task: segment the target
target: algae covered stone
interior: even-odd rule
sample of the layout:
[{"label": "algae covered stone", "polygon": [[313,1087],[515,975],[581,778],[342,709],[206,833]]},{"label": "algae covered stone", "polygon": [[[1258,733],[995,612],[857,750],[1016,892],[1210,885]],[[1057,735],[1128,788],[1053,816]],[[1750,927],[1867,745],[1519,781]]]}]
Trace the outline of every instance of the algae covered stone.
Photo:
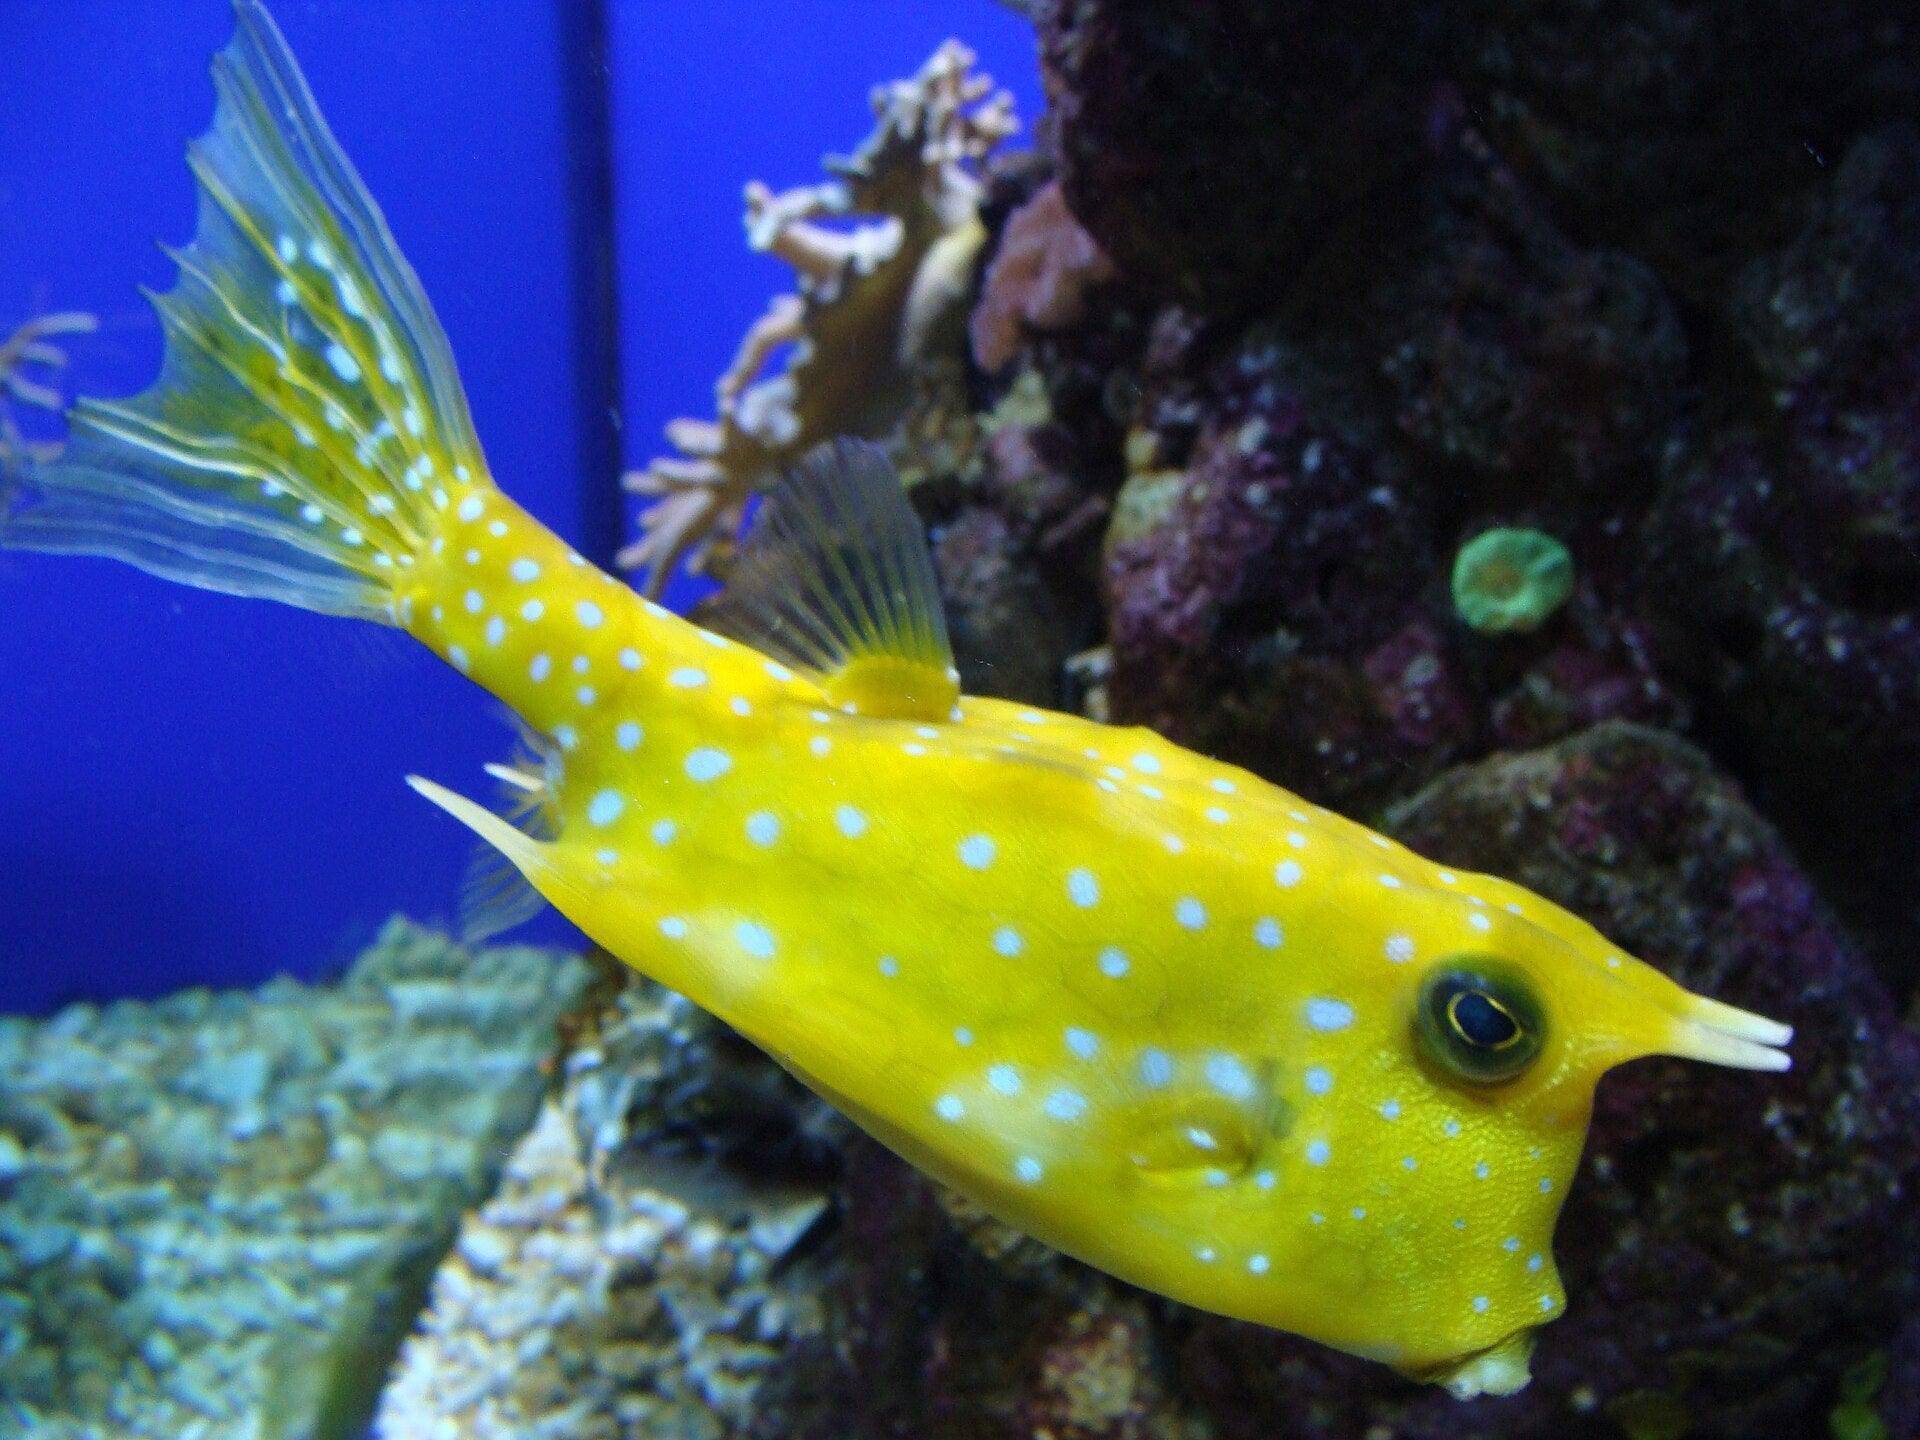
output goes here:
[{"label": "algae covered stone", "polygon": [[1459,550],[1452,573],[1452,593],[1456,610],[1469,627],[1485,633],[1529,632],[1538,628],[1569,598],[1573,585],[1573,565],[1570,553],[1560,541],[1538,530],[1519,528],[1495,528],[1481,533]]},{"label": "algae covered stone", "polygon": [[636,981],[578,1026],[564,1079],[516,1150],[494,1195],[467,1220],[432,1285],[426,1310],[394,1369],[374,1426],[376,1440],[524,1440],[640,1440],[798,1440],[847,1435],[845,1378],[827,1340],[818,1245],[806,1245],[827,1212],[843,1123],[769,1062],[680,996]]},{"label": "algae covered stone", "polygon": [[0,1018],[0,1435],[69,1440],[97,1437],[330,1437],[356,1434],[373,1404],[373,1390],[461,1213],[490,1191],[501,1159],[536,1111],[561,1016],[584,986],[586,967],[563,955],[521,947],[473,951],[396,919],[337,985],[306,986],[282,978],[251,992],[185,992],[156,1002],[74,1006],[44,1021]]}]

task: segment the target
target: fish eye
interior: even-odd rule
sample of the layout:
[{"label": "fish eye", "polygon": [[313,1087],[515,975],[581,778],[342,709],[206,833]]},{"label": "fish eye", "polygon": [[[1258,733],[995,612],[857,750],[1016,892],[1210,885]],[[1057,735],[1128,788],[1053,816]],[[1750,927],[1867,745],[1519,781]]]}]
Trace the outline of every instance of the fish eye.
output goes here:
[{"label": "fish eye", "polygon": [[1441,965],[1425,978],[1414,1025],[1423,1051],[1429,1059],[1460,1079],[1477,1084],[1497,1084],[1516,1078],[1537,1058],[1545,1038],[1545,1015],[1533,987],[1524,977],[1496,964],[1478,959]]}]

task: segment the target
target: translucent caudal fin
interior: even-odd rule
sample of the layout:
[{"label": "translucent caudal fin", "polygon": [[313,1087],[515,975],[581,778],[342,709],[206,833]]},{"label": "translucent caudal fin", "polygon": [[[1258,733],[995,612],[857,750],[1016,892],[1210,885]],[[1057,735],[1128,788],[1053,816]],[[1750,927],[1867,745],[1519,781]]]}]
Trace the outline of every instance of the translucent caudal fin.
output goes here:
[{"label": "translucent caudal fin", "polygon": [[218,99],[213,125],[188,151],[198,188],[198,224],[191,245],[173,255],[180,273],[172,290],[151,297],[163,324],[166,348],[160,377],[149,389],[125,401],[80,400],[70,412],[70,440],[59,460],[0,479],[0,543],[24,549],[106,555],[182,583],[392,623],[396,581],[440,528],[436,518],[473,486],[490,486],[445,336],[371,197],[333,138],[277,29],[257,0],[236,0],[237,33],[212,66]]}]

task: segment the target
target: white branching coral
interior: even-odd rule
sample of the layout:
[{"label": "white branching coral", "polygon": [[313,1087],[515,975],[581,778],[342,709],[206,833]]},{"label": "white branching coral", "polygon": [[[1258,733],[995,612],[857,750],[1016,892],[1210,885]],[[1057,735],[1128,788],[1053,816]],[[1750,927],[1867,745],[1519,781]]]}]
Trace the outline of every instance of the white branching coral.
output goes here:
[{"label": "white branching coral", "polygon": [[14,416],[10,401],[57,412],[63,405],[60,391],[44,379],[34,378],[30,371],[58,371],[68,363],[64,348],[54,342],[68,336],[93,333],[99,324],[92,314],[70,311],[43,315],[24,322],[0,346],[0,467],[22,460],[46,460],[59,452],[58,443],[28,441]]},{"label": "white branching coral", "polygon": [[[744,190],[748,245],[781,257],[798,275],[795,291],[778,296],[745,335],[733,362],[716,383],[716,418],[674,420],[665,433],[678,454],[661,457],[625,478],[626,488],[654,501],[642,514],[642,537],[620,555],[621,566],[643,573],[645,589],[655,594],[682,558],[696,571],[715,569],[732,552],[750,496],[814,444],[840,434],[882,435],[900,421],[913,402],[917,377],[943,354],[963,355],[966,301],[986,235],[979,217],[981,161],[1018,127],[1011,96],[974,71],[975,53],[957,41],[947,41],[912,78],[875,88],[876,128],[850,157],[829,157],[826,183],[777,192],[756,181]],[[785,368],[767,375],[768,362],[785,347]]]}]

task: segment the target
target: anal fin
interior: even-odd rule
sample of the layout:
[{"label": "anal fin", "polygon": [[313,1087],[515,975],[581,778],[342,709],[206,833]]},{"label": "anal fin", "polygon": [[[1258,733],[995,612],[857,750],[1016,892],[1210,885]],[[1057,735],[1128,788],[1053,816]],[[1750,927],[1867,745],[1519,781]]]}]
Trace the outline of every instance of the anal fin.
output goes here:
[{"label": "anal fin", "polygon": [[894,718],[944,721],[951,717],[959,690],[927,540],[893,467],[878,445],[842,439],[817,449],[788,474],[765,501],[720,603],[717,627],[815,678],[834,705],[855,713]]},{"label": "anal fin", "polygon": [[530,919],[545,901],[532,877],[553,878],[544,857],[547,845],[481,804],[417,775],[406,777],[410,787],[475,832],[485,844],[470,865],[463,885],[460,910],[462,940],[474,944]]}]

